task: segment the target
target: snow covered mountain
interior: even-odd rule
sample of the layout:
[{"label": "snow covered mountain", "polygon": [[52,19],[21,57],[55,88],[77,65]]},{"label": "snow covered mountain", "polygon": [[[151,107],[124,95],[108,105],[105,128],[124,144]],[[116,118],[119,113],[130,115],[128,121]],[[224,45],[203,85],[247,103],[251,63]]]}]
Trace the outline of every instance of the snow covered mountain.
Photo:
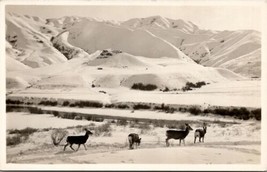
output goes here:
[{"label": "snow covered mountain", "polygon": [[261,49],[261,34],[257,31],[249,30],[227,31],[218,31],[202,30],[192,23],[181,20],[174,20],[157,16],[140,19],[132,19],[122,23],[122,25],[128,28],[142,29],[147,30],[158,37],[167,41],[176,47],[196,62],[205,66],[218,67],[226,68],[242,75],[250,77],[260,77],[261,75],[260,69],[261,63],[260,55]]},{"label": "snow covered mountain", "polygon": [[50,19],[44,19],[37,17],[7,13],[6,18],[6,53],[7,75],[7,89],[35,88],[40,89],[86,87],[106,87],[110,88],[117,87],[129,87],[138,82],[153,84],[162,89],[166,87],[174,89],[183,87],[187,81],[196,82],[200,81],[211,82],[217,82],[225,80],[239,80],[244,79],[240,74],[246,77],[260,77],[261,56],[260,33],[253,31],[217,31],[201,30],[193,23],[181,20],[174,20],[156,16],[140,19],[133,19],[123,22],[116,22],[83,17],[66,17]]}]

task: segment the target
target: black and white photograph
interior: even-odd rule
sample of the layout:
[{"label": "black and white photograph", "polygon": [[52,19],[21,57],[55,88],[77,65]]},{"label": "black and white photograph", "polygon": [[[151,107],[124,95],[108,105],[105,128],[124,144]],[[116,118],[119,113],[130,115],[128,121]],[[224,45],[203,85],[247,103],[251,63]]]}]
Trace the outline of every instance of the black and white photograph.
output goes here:
[{"label": "black and white photograph", "polygon": [[1,101],[1,150],[1,169],[34,169],[41,165],[42,170],[57,167],[92,169],[131,169],[178,170],[182,167],[189,169],[199,165],[204,168],[221,169],[266,170],[264,150],[267,145],[262,136],[266,134],[262,121],[266,120],[266,111],[263,106],[266,95],[264,89],[266,78],[266,64],[264,59],[266,44],[263,40],[266,30],[264,19],[267,1],[234,1],[235,3],[223,1],[218,2],[210,1],[139,1],[135,2],[109,1],[28,1],[24,2],[12,1],[1,1],[1,66]]}]

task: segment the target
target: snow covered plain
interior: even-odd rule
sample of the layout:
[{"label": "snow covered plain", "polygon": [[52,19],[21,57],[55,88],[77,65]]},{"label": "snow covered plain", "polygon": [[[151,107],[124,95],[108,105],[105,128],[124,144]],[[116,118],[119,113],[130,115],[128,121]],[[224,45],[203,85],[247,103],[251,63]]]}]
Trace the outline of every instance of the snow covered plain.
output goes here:
[{"label": "snow covered plain", "polygon": [[[110,123],[110,127],[108,131],[98,134],[95,127],[103,125],[108,122],[77,121],[73,120],[71,124],[69,120],[57,118],[56,120],[51,121],[51,116],[45,115],[40,117],[42,122],[36,122],[35,114],[32,118],[23,118],[26,114],[11,113],[9,119],[16,117],[21,116],[20,121],[16,120],[15,124],[21,123],[15,128],[23,127],[20,125],[28,126],[27,123],[35,122],[30,126],[41,129],[31,135],[28,140],[16,146],[7,146],[7,163],[53,164],[69,163],[80,164],[121,164],[125,163],[130,164],[200,164],[256,164],[260,162],[260,150],[261,140],[260,136],[261,126],[260,122],[254,121],[227,120],[221,119],[209,117],[202,117],[194,118],[194,116],[187,115],[186,119],[192,121],[190,125],[194,129],[201,128],[201,120],[208,120],[208,127],[205,139],[205,143],[193,143],[194,135],[192,130],[185,140],[185,145],[179,146],[179,142],[174,140],[170,140],[171,146],[167,148],[165,144],[165,133],[168,128],[165,126],[143,125],[139,122],[134,122],[127,125],[119,125],[116,123]],[[78,124],[83,126],[69,127],[66,129],[70,135],[82,135],[84,132],[81,127],[91,128],[91,131],[96,134],[90,137],[87,143],[87,151],[82,146],[78,152],[72,151],[68,146],[66,151],[63,151],[64,139],[59,146],[53,146],[51,138],[51,134],[54,129],[42,130],[42,128],[56,127],[60,124],[64,124],[59,128],[64,127],[69,125]],[[133,150],[128,149],[127,135],[132,132],[138,133],[142,139],[141,146]],[[33,114],[27,114],[30,116]]]}]

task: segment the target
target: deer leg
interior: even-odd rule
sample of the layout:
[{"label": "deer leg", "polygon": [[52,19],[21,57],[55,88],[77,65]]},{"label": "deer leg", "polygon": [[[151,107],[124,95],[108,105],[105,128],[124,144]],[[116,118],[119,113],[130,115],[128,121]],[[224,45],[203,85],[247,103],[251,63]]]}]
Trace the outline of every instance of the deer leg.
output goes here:
[{"label": "deer leg", "polygon": [[78,151],[80,146],[80,144],[78,144],[78,147],[76,151]]},{"label": "deer leg", "polygon": [[74,144],[70,144],[70,148],[74,151],[75,151],[72,146]]},{"label": "deer leg", "polygon": [[194,137],[194,144],[196,141],[196,137]]},{"label": "deer leg", "polygon": [[183,138],[183,142],[185,146],[185,140]]},{"label": "deer leg", "polygon": [[69,144],[68,142],[64,147],[64,152],[66,148]]},{"label": "deer leg", "polygon": [[83,143],[85,150],[87,150],[85,143],[84,145]]},{"label": "deer leg", "polygon": [[201,137],[199,137],[199,142],[201,142]]},{"label": "deer leg", "polygon": [[181,139],[179,139],[179,147],[181,144]]},{"label": "deer leg", "polygon": [[204,136],[202,140],[203,142],[204,144]]},{"label": "deer leg", "polygon": [[170,139],[166,138],[166,146],[169,147],[169,143],[168,140]]}]

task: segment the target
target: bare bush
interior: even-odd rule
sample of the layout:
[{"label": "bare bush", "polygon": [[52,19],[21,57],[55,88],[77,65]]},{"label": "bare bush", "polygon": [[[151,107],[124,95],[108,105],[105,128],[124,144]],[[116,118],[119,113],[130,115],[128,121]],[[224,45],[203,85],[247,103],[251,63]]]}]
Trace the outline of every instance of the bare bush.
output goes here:
[{"label": "bare bush", "polygon": [[68,131],[61,129],[57,129],[53,131],[51,135],[51,137],[52,141],[55,146],[58,146],[63,139],[68,133]]},{"label": "bare bush", "polygon": [[105,124],[98,126],[94,128],[94,135],[97,136],[103,135],[104,136],[111,136],[111,123],[105,123]]}]

